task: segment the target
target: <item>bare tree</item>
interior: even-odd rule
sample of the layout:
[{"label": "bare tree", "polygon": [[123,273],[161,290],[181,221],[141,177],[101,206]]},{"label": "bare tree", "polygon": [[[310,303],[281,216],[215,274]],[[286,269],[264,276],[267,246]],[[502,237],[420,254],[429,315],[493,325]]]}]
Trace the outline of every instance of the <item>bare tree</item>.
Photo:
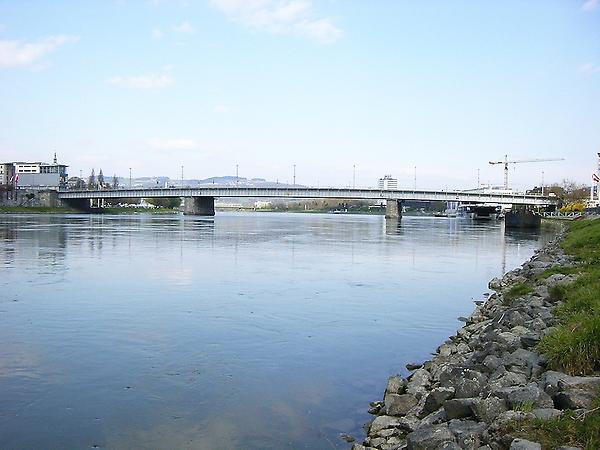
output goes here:
[{"label": "bare tree", "polygon": [[112,185],[113,189],[118,189],[119,183],[118,184],[118,179],[115,173],[113,176],[113,178]]},{"label": "bare tree", "polygon": [[98,186],[101,190],[104,186],[104,178],[103,173],[101,168],[98,175]]}]

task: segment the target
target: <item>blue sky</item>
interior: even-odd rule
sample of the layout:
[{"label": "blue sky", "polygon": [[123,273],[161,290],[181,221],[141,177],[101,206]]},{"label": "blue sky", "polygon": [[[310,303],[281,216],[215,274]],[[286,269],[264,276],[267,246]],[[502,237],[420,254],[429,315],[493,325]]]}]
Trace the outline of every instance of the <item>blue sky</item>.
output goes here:
[{"label": "blue sky", "polygon": [[520,189],[539,184],[543,171],[546,182],[559,182],[565,178],[588,184],[600,149],[600,0],[454,1],[250,0],[58,1],[0,1],[0,160],[50,160],[55,150],[74,176],[102,168],[105,174],[127,176],[131,166],[134,176],[163,175],[179,178],[183,164],[185,179],[234,174],[238,163],[240,176],[291,181],[295,163],[298,182],[313,185],[349,185],[356,165],[357,184],[369,186],[386,172],[398,177],[401,186],[413,186],[416,166],[418,188],[475,187],[479,168],[481,182],[502,182],[502,168],[488,165],[489,160],[563,157],[565,161],[516,165],[510,172],[511,184]]}]

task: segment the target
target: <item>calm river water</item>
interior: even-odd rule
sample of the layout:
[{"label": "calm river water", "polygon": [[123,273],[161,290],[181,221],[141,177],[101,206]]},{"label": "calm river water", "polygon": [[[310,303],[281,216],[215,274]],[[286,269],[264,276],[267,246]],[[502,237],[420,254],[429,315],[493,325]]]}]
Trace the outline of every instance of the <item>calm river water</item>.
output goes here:
[{"label": "calm river water", "polygon": [[360,437],[369,401],[380,399],[389,374],[406,373],[405,363],[422,360],[462,324],[455,318],[471,313],[474,300],[482,299],[489,279],[521,264],[551,235],[547,233],[507,233],[501,223],[475,223],[457,219],[404,217],[400,223],[388,223],[380,216],[220,213],[212,220],[178,216],[0,215],[0,449],[283,449],[325,449],[350,447],[337,436],[343,432]]}]

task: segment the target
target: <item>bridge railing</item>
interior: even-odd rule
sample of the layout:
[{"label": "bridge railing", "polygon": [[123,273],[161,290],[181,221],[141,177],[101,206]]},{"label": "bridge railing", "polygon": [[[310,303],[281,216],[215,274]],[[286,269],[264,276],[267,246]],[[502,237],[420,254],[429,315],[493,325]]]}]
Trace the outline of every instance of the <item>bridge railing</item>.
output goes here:
[{"label": "bridge railing", "polygon": [[580,212],[565,212],[556,211],[552,212],[545,212],[543,213],[543,217],[550,218],[578,218],[584,215],[584,213]]},{"label": "bridge railing", "polygon": [[456,201],[466,203],[475,203],[522,204],[536,206],[543,206],[553,204],[557,201],[550,197],[528,194],[487,193],[456,191],[410,190],[385,190],[374,188],[358,188],[352,189],[342,188],[280,187],[248,187],[207,185],[191,188],[132,188],[97,190],[68,190],[59,192],[60,198],[72,198],[163,197],[254,197],[277,198],[325,198],[389,200]]}]

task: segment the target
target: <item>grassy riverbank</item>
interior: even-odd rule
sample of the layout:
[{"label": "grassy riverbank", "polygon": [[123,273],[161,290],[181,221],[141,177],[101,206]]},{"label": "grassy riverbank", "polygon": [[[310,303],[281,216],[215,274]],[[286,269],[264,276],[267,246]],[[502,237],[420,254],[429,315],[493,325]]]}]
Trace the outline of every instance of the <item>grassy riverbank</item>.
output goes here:
[{"label": "grassy riverbank", "polygon": [[[75,209],[59,207],[24,206],[0,206],[0,214],[83,214],[83,212]],[[105,214],[177,214],[180,212],[178,209],[164,208],[124,208],[114,207],[116,208],[103,208],[96,213]]]},{"label": "grassy riverbank", "polygon": [[103,208],[99,213],[106,214],[152,214],[157,215],[164,214],[177,214],[180,212],[179,209],[164,208],[123,208],[116,207],[112,208]]},{"label": "grassy riverbank", "polygon": [[586,220],[572,223],[568,233],[562,245],[565,250],[577,259],[577,268],[581,274],[577,280],[566,288],[559,290],[553,294],[561,296],[564,302],[555,312],[560,321],[560,325],[556,331],[544,339],[540,345],[540,350],[548,356],[550,365],[554,368],[576,375],[592,374],[600,370],[600,220]]},{"label": "grassy riverbank", "polygon": [[[573,375],[598,375],[600,371],[600,219],[570,222],[567,234],[562,244],[563,249],[575,258],[576,266],[556,266],[545,271],[541,277],[548,277],[557,273],[570,274],[579,273],[576,281],[564,287],[557,286],[549,294],[560,298],[564,302],[554,311],[559,323],[555,330],[540,342],[538,349],[547,356],[549,368]],[[512,424],[509,431],[514,435],[518,435],[541,443],[544,449],[554,449],[562,445],[581,446],[587,450],[600,449],[600,391],[592,409],[586,413],[567,412],[562,417],[550,420],[534,420]]]},{"label": "grassy riverbank", "polygon": [[74,210],[69,208],[30,206],[0,206],[0,214],[61,214],[78,213]]}]

